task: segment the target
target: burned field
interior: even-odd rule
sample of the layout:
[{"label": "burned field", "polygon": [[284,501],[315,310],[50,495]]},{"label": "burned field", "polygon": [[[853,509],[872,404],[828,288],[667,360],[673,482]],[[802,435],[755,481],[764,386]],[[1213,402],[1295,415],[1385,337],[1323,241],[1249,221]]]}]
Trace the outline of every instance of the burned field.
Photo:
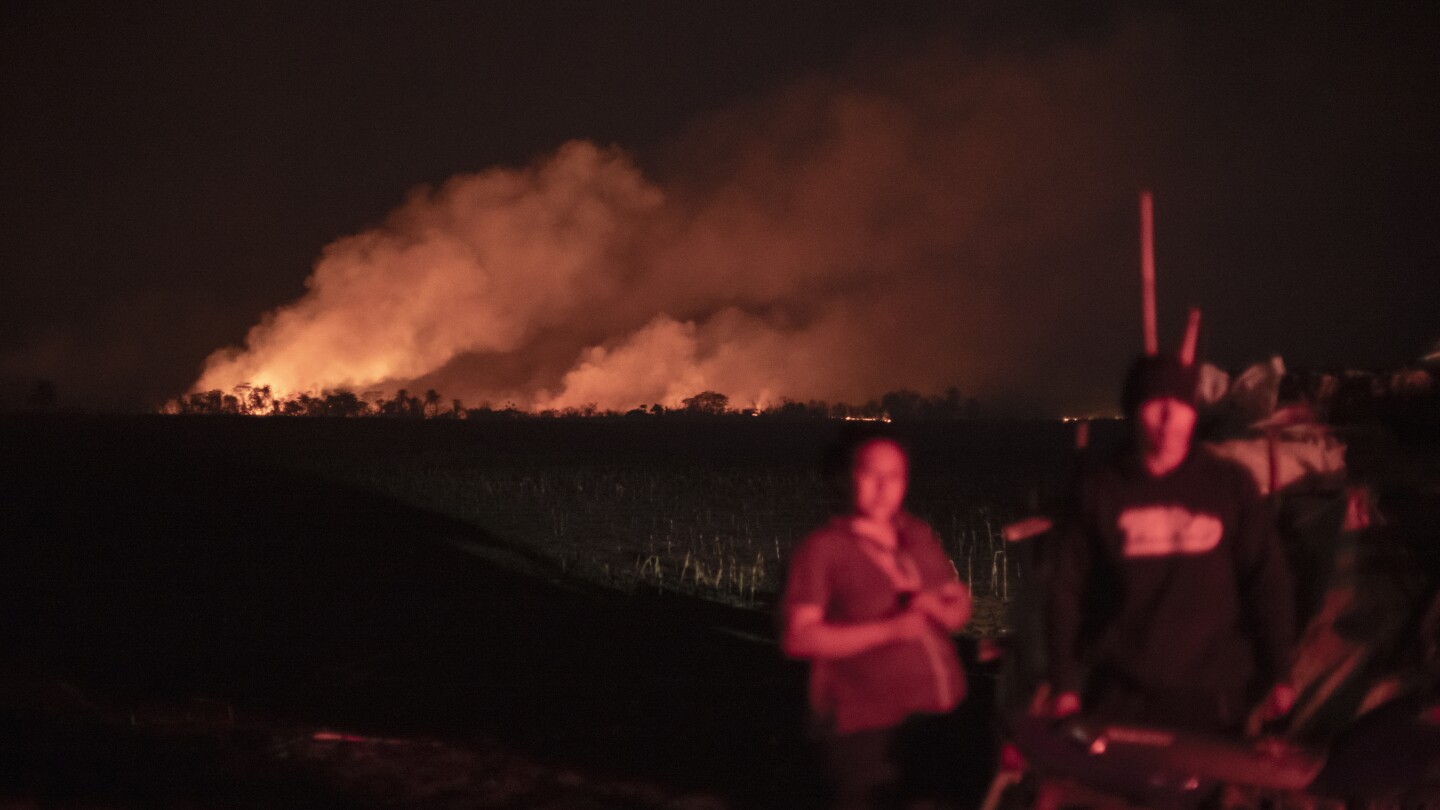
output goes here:
[{"label": "burned field", "polygon": [[[0,614],[5,654],[0,690],[0,797],[66,806],[792,806],[814,793],[803,719],[803,667],[782,660],[773,643],[772,603],[789,546],[825,515],[826,492],[815,463],[835,424],[757,420],[525,420],[509,422],[56,417],[4,421],[6,455]],[[1000,523],[1054,491],[1069,437],[1063,425],[949,425],[916,426],[913,508],[936,525],[959,570],[985,599],[972,633],[999,633],[1005,593],[1017,584],[998,537]],[[972,791],[985,777],[986,676],[975,673],[976,761],[955,771]]]}]

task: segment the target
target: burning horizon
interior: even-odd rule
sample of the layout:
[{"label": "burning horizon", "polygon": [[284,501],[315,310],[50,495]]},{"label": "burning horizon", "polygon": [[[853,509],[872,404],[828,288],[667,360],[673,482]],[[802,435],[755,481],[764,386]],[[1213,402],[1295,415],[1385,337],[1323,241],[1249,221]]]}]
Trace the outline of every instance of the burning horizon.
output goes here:
[{"label": "burning horizon", "polygon": [[670,144],[661,173],[646,174],[624,150],[575,139],[524,168],[499,168],[455,176],[436,189],[419,188],[379,226],[328,244],[314,267],[303,296],[264,315],[239,346],[212,352],[192,390],[269,385],[277,396],[342,388],[355,391],[436,388],[469,404],[512,401],[528,411],[588,406],[614,411],[657,402],[670,408],[704,389],[726,393],[737,406],[763,406],[780,398],[861,402],[897,388],[937,391],[952,386],[983,400],[1007,397],[1067,368],[1086,345],[1111,352],[1127,300],[1092,298],[1082,313],[1073,304],[1089,290],[1111,290],[1130,267],[1095,266],[1078,255],[1132,255],[1131,243],[1103,246],[1111,210],[1129,211],[1142,159],[1126,152],[1146,93],[1122,68],[1157,47],[1133,28],[1102,47],[1068,47],[1025,57],[969,56],[938,45],[922,56],[869,58],[840,77],[811,77],[751,104],[708,116]]}]

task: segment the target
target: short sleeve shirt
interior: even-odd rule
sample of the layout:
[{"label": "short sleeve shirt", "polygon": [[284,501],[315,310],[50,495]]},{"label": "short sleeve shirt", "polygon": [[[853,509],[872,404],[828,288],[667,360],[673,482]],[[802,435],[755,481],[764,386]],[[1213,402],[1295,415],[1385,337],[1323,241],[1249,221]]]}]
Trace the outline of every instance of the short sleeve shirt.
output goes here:
[{"label": "short sleeve shirt", "polygon": [[[810,696],[811,709],[841,734],[896,725],[911,714],[949,712],[965,694],[965,682],[953,641],[937,627],[931,637],[882,645],[846,658],[812,661]],[[791,558],[782,608],[786,616],[798,605],[819,605],[826,623],[841,625],[867,623],[891,618],[899,612],[907,590],[876,563],[862,545],[868,542],[852,530],[846,518],[836,518],[801,541]],[[926,523],[904,513],[897,518],[899,541],[895,555],[917,574],[920,588],[930,590],[958,580],[956,572]]]}]

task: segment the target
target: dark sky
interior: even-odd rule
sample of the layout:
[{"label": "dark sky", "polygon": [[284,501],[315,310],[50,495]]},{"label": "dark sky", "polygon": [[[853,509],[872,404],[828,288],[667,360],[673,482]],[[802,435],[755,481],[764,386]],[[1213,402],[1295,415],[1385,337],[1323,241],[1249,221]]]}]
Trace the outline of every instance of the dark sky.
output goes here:
[{"label": "dark sky", "polygon": [[[1069,303],[1105,323],[1082,335],[1067,320],[1049,341],[1095,348],[1031,359],[1024,347],[993,346],[1017,369],[1014,385],[962,386],[1001,401],[1060,409],[1095,405],[1096,390],[1111,388],[1133,338],[1134,188],[1156,188],[1162,318],[1173,325],[1191,302],[1206,307],[1209,357],[1232,367],[1280,352],[1293,365],[1385,365],[1412,361],[1440,339],[1440,60],[1434,56],[1440,28],[1429,4],[1253,3],[1133,4],[989,2],[783,3],[736,0],[730,2],[206,3],[6,3],[0,17],[0,390],[11,397],[41,376],[56,381],[62,403],[121,408],[153,406],[191,386],[212,350],[240,343],[264,313],[303,296],[305,279],[326,244],[377,225],[417,186],[496,166],[525,166],[574,138],[619,146],[658,184],[675,175],[703,186],[702,173],[687,168],[708,123],[742,109],[752,117],[786,87],[838,77],[864,84],[867,70],[934,48],[964,51],[978,64],[1047,62],[1069,51],[1115,55],[1124,79],[1127,129],[1112,132],[1117,152],[1134,157],[1091,236],[1073,250],[1114,271],[1115,281]],[[1068,190],[1016,175],[1036,197],[1064,199]],[[1043,274],[1025,273],[1024,285],[1045,284]]]}]

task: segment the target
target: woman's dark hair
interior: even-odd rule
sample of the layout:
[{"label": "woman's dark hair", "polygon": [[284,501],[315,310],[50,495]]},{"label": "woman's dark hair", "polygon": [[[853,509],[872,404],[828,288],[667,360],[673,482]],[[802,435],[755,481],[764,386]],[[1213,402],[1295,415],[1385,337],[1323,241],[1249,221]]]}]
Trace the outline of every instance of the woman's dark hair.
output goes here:
[{"label": "woman's dark hair", "polygon": [[859,451],[868,444],[877,441],[886,441],[897,445],[908,460],[911,454],[908,445],[894,430],[883,423],[861,422],[844,424],[836,440],[826,449],[822,461],[822,474],[827,486],[830,511],[837,513],[847,511],[850,507],[853,471]]}]

